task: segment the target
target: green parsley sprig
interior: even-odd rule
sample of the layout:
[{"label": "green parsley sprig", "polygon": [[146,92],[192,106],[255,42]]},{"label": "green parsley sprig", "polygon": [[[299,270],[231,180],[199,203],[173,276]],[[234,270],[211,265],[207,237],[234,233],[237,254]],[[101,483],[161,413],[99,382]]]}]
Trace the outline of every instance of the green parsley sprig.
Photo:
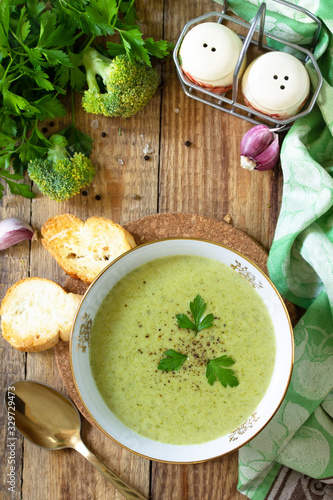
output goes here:
[{"label": "green parsley sprig", "polygon": [[225,388],[228,385],[232,387],[238,386],[239,382],[233,370],[228,367],[232,366],[235,363],[233,359],[227,355],[223,355],[223,356],[209,360],[206,367],[206,376],[210,385],[212,385],[217,379]]},{"label": "green parsley sprig", "polygon": [[170,349],[164,353],[166,357],[167,358],[164,358],[159,362],[158,369],[169,372],[170,371],[178,371],[182,365],[187,359],[187,355],[182,354],[172,349]]},{"label": "green parsley sprig", "polygon": [[179,328],[191,329],[195,331],[195,336],[200,330],[211,327],[213,324],[214,316],[211,314],[209,314],[204,317],[203,316],[207,306],[200,295],[197,295],[193,302],[190,302],[190,308],[194,321],[193,323],[186,314],[179,314],[176,316]]}]

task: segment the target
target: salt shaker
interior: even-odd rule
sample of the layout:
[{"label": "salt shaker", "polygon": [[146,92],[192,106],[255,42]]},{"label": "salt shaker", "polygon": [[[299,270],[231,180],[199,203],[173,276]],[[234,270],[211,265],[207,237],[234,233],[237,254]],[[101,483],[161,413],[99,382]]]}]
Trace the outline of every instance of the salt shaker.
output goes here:
[{"label": "salt shaker", "polygon": [[278,119],[285,119],[297,113],[305,103],[308,97],[310,89],[310,81],[308,73],[305,67],[297,58],[290,54],[283,52],[272,51],[262,55],[255,59],[245,70],[242,80],[242,89],[244,100],[247,106]]},{"label": "salt shaker", "polygon": [[[219,94],[224,93],[231,89],[233,80],[233,75],[242,47],[242,42],[239,36],[234,32],[222,24],[211,22],[205,22],[197,25],[188,32],[184,38],[180,49],[179,56],[180,64],[184,73],[188,79],[201,86],[215,93]],[[239,74],[240,77],[245,67],[246,62],[244,58]]]}]

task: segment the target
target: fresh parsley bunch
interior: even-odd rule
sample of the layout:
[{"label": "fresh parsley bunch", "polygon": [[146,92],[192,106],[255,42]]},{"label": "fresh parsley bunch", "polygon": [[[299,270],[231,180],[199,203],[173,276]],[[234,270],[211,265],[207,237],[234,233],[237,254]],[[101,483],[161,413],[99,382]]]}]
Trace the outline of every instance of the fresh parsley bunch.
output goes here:
[{"label": "fresh parsley bunch", "polygon": [[[86,74],[80,69],[83,49],[95,42],[95,37],[116,35],[117,40],[107,42],[108,55],[126,54],[130,59],[144,62],[151,66],[150,56],[162,58],[169,54],[170,46],[166,40],[155,41],[151,38],[144,39],[137,22],[134,0],[53,0],[49,1],[27,0],[0,0],[0,177],[9,184],[11,192],[30,198],[34,196],[28,185],[16,182],[22,178],[29,161],[45,156],[50,146],[48,139],[39,131],[38,122],[42,120],[49,120],[66,115],[66,110],[61,100],[69,88],[78,91],[82,90],[86,83]],[[80,151],[89,156],[92,144],[91,139],[77,130],[75,125],[71,125],[69,146],[71,150]],[[0,182],[0,199],[5,189]],[[10,166],[14,167],[14,174],[9,172]]]}]

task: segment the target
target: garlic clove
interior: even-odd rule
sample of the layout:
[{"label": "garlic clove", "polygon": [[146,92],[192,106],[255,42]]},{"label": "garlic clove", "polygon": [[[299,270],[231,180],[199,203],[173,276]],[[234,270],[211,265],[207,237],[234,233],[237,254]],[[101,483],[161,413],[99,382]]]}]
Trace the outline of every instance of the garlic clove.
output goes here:
[{"label": "garlic clove", "polygon": [[241,142],[240,148],[241,158],[241,166],[246,169],[251,170],[258,170],[262,171],[271,169],[278,163],[280,154],[279,141],[278,135],[274,133],[265,125],[257,125],[249,130],[244,136]]},{"label": "garlic clove", "polygon": [[272,168],[278,163],[280,154],[279,139],[277,134],[272,134],[275,136],[273,142],[263,151],[255,157],[256,166],[256,170],[263,171],[268,170]]},{"label": "garlic clove", "polygon": [[35,232],[33,228],[27,223],[20,218],[12,217],[0,221],[0,251],[8,248],[27,239],[32,239]]},{"label": "garlic clove", "polygon": [[262,124],[251,128],[243,137],[241,141],[240,148],[241,155],[253,158],[264,150],[273,140],[274,135],[267,126]]}]

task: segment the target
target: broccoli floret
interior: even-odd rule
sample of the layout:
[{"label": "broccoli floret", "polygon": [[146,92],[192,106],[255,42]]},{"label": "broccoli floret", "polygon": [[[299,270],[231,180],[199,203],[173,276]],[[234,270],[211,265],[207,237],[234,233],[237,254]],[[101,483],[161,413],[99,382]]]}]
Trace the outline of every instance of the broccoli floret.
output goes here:
[{"label": "broccoli floret", "polygon": [[80,189],[89,184],[92,180],[95,173],[95,169],[90,159],[82,153],[75,153],[71,158],[66,149],[68,142],[66,138],[58,134],[54,134],[49,138],[51,145],[46,159],[42,158],[30,161],[28,165],[28,173],[32,181],[36,183],[41,192],[56,201],[63,201],[68,199],[78,193]]},{"label": "broccoli floret", "polygon": [[[86,70],[88,90],[84,92],[82,103],[85,110],[89,113],[101,114],[105,116],[109,116],[114,117],[118,116],[127,117],[134,115],[145,106],[157,90],[159,77],[157,71],[142,62],[130,61],[126,55],[118,55],[112,60],[101,54],[93,48],[90,47],[83,52],[82,63]],[[105,87],[106,91],[102,92],[96,79],[96,75],[100,76]]]}]

